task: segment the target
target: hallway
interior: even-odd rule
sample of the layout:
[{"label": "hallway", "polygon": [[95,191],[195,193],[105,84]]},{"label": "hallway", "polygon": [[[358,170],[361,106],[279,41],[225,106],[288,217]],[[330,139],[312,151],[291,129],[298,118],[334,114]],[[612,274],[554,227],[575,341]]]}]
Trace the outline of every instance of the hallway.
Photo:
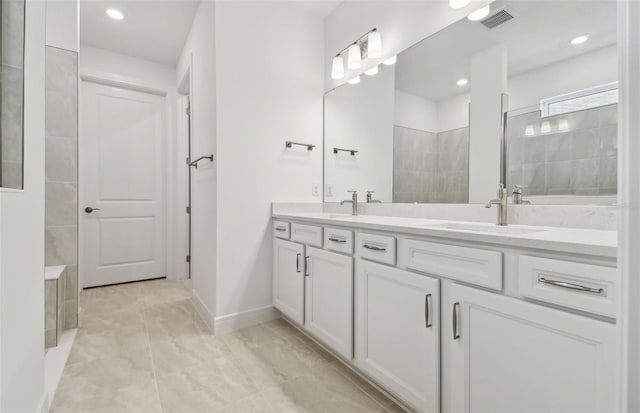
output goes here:
[{"label": "hallway", "polygon": [[210,334],[189,300],[189,291],[186,283],[163,280],[156,280],[85,290],[81,295],[82,323],[51,407],[52,412],[345,412],[398,412],[402,410],[283,320],[277,320],[217,337]]}]

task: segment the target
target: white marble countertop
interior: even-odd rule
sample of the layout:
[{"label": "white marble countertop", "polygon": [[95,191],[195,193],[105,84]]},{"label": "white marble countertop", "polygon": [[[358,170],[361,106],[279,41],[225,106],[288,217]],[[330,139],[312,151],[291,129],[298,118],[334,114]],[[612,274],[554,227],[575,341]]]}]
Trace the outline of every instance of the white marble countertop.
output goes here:
[{"label": "white marble countertop", "polygon": [[613,258],[617,256],[617,231],[536,226],[510,225],[502,228],[489,223],[440,220],[417,218],[364,215],[353,216],[345,214],[310,212],[279,212],[272,215],[277,219],[302,221],[332,226],[345,226],[362,229],[394,232],[398,233],[485,243],[513,247],[540,249],[550,251]]}]

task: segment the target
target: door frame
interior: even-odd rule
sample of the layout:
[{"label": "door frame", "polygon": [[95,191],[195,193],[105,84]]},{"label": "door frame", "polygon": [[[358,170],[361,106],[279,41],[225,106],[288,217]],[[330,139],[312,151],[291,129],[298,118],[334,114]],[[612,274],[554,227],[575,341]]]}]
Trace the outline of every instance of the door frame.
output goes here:
[{"label": "door frame", "polygon": [[[82,175],[82,165],[84,161],[81,152],[82,139],[84,132],[81,120],[84,115],[84,106],[82,89],[84,84],[91,83],[159,96],[165,98],[165,108],[162,114],[163,132],[161,148],[163,164],[167,165],[170,145],[175,123],[173,113],[173,108],[175,104],[175,98],[173,93],[169,92],[165,86],[149,83],[113,73],[81,69],[79,74],[78,117],[78,216],[84,212],[84,206],[81,202],[82,198],[80,182],[84,179]],[[170,184],[170,173],[163,169],[162,186],[162,195],[160,199],[164,213],[163,222],[163,255],[166,278],[173,278],[170,256],[173,248],[172,237],[171,209],[167,200],[171,199],[173,190]],[[79,293],[84,287],[85,280],[81,257],[84,249],[82,237],[81,220],[78,221],[78,287]]]}]

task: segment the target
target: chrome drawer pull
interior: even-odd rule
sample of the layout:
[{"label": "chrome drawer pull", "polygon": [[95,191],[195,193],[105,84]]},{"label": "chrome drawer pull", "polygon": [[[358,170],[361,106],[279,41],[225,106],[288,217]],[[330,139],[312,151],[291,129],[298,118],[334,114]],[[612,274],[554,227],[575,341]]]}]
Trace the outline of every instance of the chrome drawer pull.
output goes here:
[{"label": "chrome drawer pull", "polygon": [[452,322],[453,330],[453,340],[456,340],[460,338],[460,335],[458,329],[458,313],[460,304],[461,303],[457,302],[453,304],[453,314],[452,318],[453,318]]},{"label": "chrome drawer pull", "polygon": [[286,230],[286,228],[284,227],[279,226],[275,228],[277,232],[278,231],[285,232]]},{"label": "chrome drawer pull", "polygon": [[329,237],[328,240],[331,241],[339,243],[345,243],[347,242],[346,239],[342,239],[331,237]]},{"label": "chrome drawer pull", "polygon": [[366,244],[366,243],[362,245],[365,248],[374,251],[385,252],[386,250],[386,248],[380,247],[374,245]]},{"label": "chrome drawer pull", "polygon": [[301,272],[300,267],[300,259],[301,255],[299,252],[296,257],[296,272],[300,273]]},{"label": "chrome drawer pull", "polygon": [[309,269],[309,256],[305,256],[305,276],[310,276]]},{"label": "chrome drawer pull", "polygon": [[539,277],[539,282],[549,285],[573,290],[587,293],[598,294],[604,294],[604,288],[593,288],[567,282],[553,280],[549,280],[543,277]]},{"label": "chrome drawer pull", "polygon": [[431,305],[431,294],[426,294],[425,299],[425,320],[426,328],[430,328],[432,326],[431,317],[431,313],[430,309]]}]

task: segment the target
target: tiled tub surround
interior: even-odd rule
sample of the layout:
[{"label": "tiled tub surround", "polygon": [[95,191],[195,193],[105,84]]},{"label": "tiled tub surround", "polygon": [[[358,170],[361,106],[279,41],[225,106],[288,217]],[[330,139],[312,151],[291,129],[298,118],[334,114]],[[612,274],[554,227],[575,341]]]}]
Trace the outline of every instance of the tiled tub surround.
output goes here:
[{"label": "tiled tub surround", "polygon": [[396,125],[394,129],[393,190],[393,202],[402,203],[418,202],[423,203],[468,203],[468,178],[469,128],[467,127],[436,133],[409,128]]},{"label": "tiled tub surround", "polygon": [[0,78],[0,186],[6,188],[21,189],[23,185],[23,61],[24,35],[24,0],[3,0],[0,4],[2,20],[1,37],[2,41],[0,65],[1,69]]},{"label": "tiled tub surround", "polygon": [[86,290],[81,293],[82,323],[51,407],[51,412],[150,412],[234,412],[238,413],[321,412],[402,412],[400,408],[289,324],[280,319],[219,336],[212,335],[191,305],[188,285],[177,281],[155,280]]},{"label": "tiled tub surround", "polygon": [[51,266],[45,268],[45,348],[55,347],[58,343],[65,327],[65,298],[64,294],[66,289],[65,284],[66,279],[64,266]]},{"label": "tiled tub surround", "polygon": [[45,199],[45,265],[65,265],[67,269],[64,294],[66,315],[65,320],[65,328],[77,328],[78,301],[77,238],[78,225],[77,220],[78,199],[77,174],[78,165],[77,158],[78,124],[77,115],[78,83],[77,76],[78,58],[76,52],[46,46],[46,74],[45,85],[46,93],[45,108],[46,112],[45,163]]},{"label": "tiled tub surround", "polygon": [[[539,110],[508,117],[507,126],[508,166],[508,186],[520,185],[525,187],[525,195],[538,195],[615,196],[617,192],[617,105],[615,104],[542,118]],[[548,124],[549,132],[544,133],[541,129]]]}]

